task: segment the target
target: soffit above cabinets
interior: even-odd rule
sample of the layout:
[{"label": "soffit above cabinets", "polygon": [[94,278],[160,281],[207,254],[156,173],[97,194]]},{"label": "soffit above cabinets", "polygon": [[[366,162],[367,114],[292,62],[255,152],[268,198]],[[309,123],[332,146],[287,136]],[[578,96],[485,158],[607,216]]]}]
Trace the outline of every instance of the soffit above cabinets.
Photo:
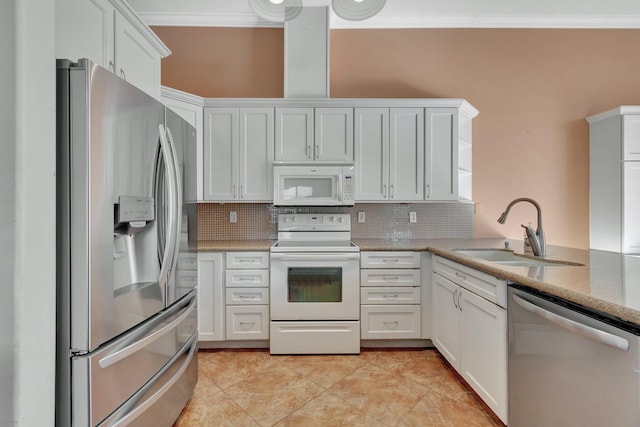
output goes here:
[{"label": "soffit above cabinets", "polygon": [[[636,0],[542,0],[535,1],[526,0],[388,0],[382,10],[374,17],[361,21],[345,21],[331,11],[330,28],[559,28],[640,28],[640,2]],[[282,24],[262,20],[254,13],[247,0],[183,0],[179,2],[172,0],[127,0],[148,25],[255,27],[281,27]],[[303,0],[303,6],[327,6],[331,4],[331,0]]]}]

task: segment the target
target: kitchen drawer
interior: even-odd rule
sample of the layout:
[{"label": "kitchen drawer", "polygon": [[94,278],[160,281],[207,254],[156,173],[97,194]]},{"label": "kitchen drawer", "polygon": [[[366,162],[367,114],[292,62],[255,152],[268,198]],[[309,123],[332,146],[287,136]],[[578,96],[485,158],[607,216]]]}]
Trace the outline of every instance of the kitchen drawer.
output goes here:
[{"label": "kitchen drawer", "polygon": [[197,255],[196,251],[191,253],[181,253],[179,254],[177,263],[176,270],[197,270]]},{"label": "kitchen drawer", "polygon": [[421,312],[421,305],[363,305],[361,308],[361,339],[407,339],[420,338]]},{"label": "kitchen drawer", "polygon": [[481,297],[506,309],[506,303],[507,281],[493,276],[444,258],[438,256],[434,256],[433,261],[433,271]]},{"label": "kitchen drawer", "polygon": [[197,271],[185,270],[181,271],[177,270],[175,274],[176,280],[176,286],[179,288],[195,288],[197,285]]},{"label": "kitchen drawer", "polygon": [[418,252],[401,251],[381,252],[377,252],[361,252],[361,268],[384,268],[388,269],[405,268],[420,268],[420,253]]},{"label": "kitchen drawer", "polygon": [[269,287],[269,270],[228,270],[225,272],[226,278],[225,284],[227,288],[233,287]]},{"label": "kitchen drawer", "polygon": [[267,305],[269,302],[269,288],[226,288],[226,305]]},{"label": "kitchen drawer", "polygon": [[421,298],[420,287],[401,287],[369,287],[361,288],[361,304],[421,304]]},{"label": "kitchen drawer", "polygon": [[262,269],[269,269],[269,252],[226,252],[226,269],[245,269],[249,268]]},{"label": "kitchen drawer", "polygon": [[244,340],[269,339],[269,306],[257,305],[259,306],[226,306],[226,340]]},{"label": "kitchen drawer", "polygon": [[364,287],[373,286],[419,286],[421,285],[419,269],[361,269],[360,285]]}]

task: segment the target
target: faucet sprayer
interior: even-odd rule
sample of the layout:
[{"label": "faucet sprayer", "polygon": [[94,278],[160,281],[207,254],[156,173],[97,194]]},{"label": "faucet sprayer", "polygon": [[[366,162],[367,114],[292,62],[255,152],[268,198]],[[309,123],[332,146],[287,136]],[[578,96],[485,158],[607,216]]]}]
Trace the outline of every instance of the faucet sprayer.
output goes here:
[{"label": "faucet sprayer", "polygon": [[535,200],[528,198],[517,198],[508,204],[507,208],[500,216],[497,221],[499,224],[504,224],[512,206],[519,202],[528,202],[534,205],[537,210],[537,228],[535,232],[530,226],[521,225],[525,230],[530,242],[534,255],[544,257],[546,254],[546,245],[542,226],[541,209],[539,205]]}]

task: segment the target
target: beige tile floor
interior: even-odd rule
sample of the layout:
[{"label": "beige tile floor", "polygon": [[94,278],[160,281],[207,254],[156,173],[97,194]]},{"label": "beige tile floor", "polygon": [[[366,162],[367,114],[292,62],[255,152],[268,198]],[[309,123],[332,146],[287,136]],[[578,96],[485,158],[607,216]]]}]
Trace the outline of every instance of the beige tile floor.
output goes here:
[{"label": "beige tile floor", "polygon": [[198,355],[199,367],[199,380],[192,398],[173,427],[208,426],[323,426],[444,426],[451,427],[492,426],[499,427],[504,426],[436,351],[430,350],[405,350],[363,351],[360,355],[328,356],[272,356],[266,351],[200,351]]}]

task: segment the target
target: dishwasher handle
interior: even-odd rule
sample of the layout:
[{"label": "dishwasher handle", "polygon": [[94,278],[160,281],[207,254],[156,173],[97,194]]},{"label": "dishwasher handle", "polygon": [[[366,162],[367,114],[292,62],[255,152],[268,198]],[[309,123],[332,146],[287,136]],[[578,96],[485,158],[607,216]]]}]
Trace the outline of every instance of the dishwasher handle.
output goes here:
[{"label": "dishwasher handle", "polygon": [[623,351],[628,351],[629,347],[629,343],[627,339],[615,335],[580,323],[551,312],[542,308],[519,296],[514,294],[512,298],[515,303],[523,309],[548,321],[553,324],[562,328],[581,335],[590,339]]}]

